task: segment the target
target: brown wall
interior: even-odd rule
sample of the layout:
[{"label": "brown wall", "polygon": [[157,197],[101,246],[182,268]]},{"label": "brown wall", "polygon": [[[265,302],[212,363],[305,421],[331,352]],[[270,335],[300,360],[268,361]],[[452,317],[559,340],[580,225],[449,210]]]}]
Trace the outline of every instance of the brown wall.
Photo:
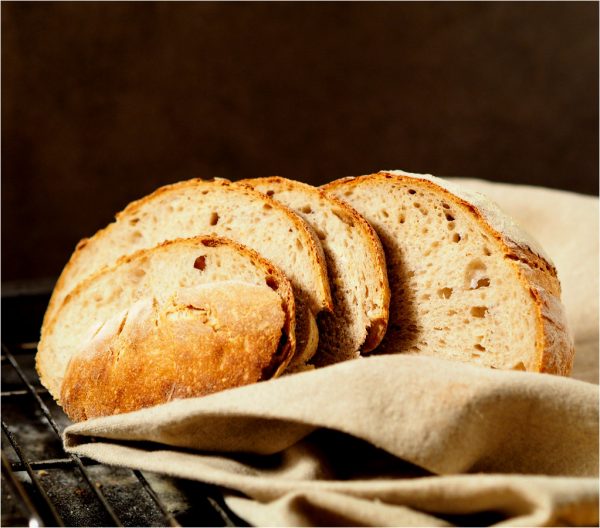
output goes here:
[{"label": "brown wall", "polygon": [[598,193],[598,6],[595,2],[505,3],[6,3],[2,3],[2,281],[57,276],[77,240],[103,226],[129,201],[165,183],[196,176],[233,178],[278,174],[318,184],[334,178],[388,168],[551,186],[586,193]]}]

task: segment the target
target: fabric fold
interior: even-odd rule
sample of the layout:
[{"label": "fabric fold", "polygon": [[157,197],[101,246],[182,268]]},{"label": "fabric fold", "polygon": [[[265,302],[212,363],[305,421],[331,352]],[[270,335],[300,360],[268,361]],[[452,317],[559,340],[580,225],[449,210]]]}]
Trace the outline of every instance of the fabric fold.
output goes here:
[{"label": "fabric fold", "polygon": [[473,471],[535,473],[554,475],[589,476],[597,474],[598,458],[598,386],[552,375],[492,370],[428,357],[394,355],[370,357],[218,393],[202,398],[181,400],[131,413],[92,420],[69,427],[66,431],[66,447],[75,448],[91,436],[120,440],[142,440],[195,450],[271,454],[287,448],[316,428],[333,429],[364,440],[404,460],[437,474],[449,474]]}]

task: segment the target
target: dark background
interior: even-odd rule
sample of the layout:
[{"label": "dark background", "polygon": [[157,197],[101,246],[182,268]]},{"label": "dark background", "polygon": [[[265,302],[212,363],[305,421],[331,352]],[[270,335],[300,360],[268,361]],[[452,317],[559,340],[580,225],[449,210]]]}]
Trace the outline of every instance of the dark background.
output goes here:
[{"label": "dark background", "polygon": [[109,222],[116,211],[160,185],[190,177],[226,177],[231,179],[277,174],[317,184],[336,178],[390,168],[548,186],[592,194],[598,194],[598,10],[597,2],[473,3],[2,3],[2,281],[56,277],[77,241]]}]

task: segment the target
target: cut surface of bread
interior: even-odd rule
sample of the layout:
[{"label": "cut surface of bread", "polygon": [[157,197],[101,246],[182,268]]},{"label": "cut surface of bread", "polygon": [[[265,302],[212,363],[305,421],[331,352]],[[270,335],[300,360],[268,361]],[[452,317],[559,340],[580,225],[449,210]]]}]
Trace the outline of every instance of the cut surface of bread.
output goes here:
[{"label": "cut surface of bread", "polygon": [[238,181],[239,185],[246,185],[264,193],[291,208],[313,227],[321,242],[326,257],[334,307],[333,313],[325,313],[319,316],[319,345],[317,354],[313,358],[313,362],[319,366],[359,357],[361,351],[368,352],[379,344],[385,334],[389,311],[390,296],[383,248],[373,228],[352,208],[343,202],[309,185],[280,177],[267,177]]},{"label": "cut surface of bread", "polygon": [[570,372],[573,358],[573,345],[560,299],[560,285],[554,267],[541,248],[491,202],[482,195],[466,191],[438,178],[395,171],[386,171],[371,175],[338,180],[324,186],[325,191],[351,204],[368,220],[378,233],[385,250],[392,297],[388,331],[380,347],[383,352],[396,352],[428,354],[497,368],[547,372],[566,375]]},{"label": "cut surface of bread", "polygon": [[[154,349],[161,356],[165,350],[167,364],[181,350],[180,362],[191,364],[195,358],[182,359],[189,351],[197,333],[210,331],[206,339],[213,339],[211,346],[223,355],[222,369],[248,369],[247,362],[257,361],[253,373],[255,382],[259,372],[261,379],[280,374],[288,364],[295,350],[295,305],[292,287],[285,275],[275,266],[252,250],[224,238],[205,236],[188,239],[179,239],[123,257],[112,267],[106,268],[84,280],[69,294],[49,325],[44,328],[36,357],[37,368],[41,381],[55,398],[59,398],[67,366],[75,355],[82,353],[81,359],[89,356],[85,349],[98,350],[97,344],[91,343],[95,337],[116,346],[115,350],[124,350],[128,342],[134,344],[128,354],[138,350],[147,355]],[[255,332],[243,335],[250,325],[262,328],[255,316],[265,313],[264,307],[256,306],[258,314],[246,313],[246,309],[252,311],[253,296],[272,306],[274,297],[270,292],[275,293],[279,302],[278,310],[284,315],[282,324],[277,330],[269,318],[269,343],[273,344],[277,334],[276,346],[258,354],[252,340]],[[198,363],[197,373],[213,374],[215,352],[207,350],[208,356]],[[199,287],[208,288],[216,282],[232,281],[214,290],[215,300],[207,304],[206,300],[211,294],[211,290],[194,291]],[[219,327],[224,323],[231,340],[210,337],[210,332],[220,332]],[[228,316],[216,297],[227,287],[231,289],[222,302],[232,311]],[[232,382],[241,379],[238,371],[222,371],[223,378]],[[230,359],[244,353],[248,352],[247,361],[232,365]],[[147,328],[154,325],[146,340],[135,333]],[[190,334],[178,333],[179,329],[203,326]],[[150,316],[135,303],[155,308]],[[112,353],[106,356],[106,361],[117,361],[121,357]],[[161,321],[167,323],[162,330],[153,324]],[[193,298],[194,292],[204,304],[198,305]],[[237,317],[239,328],[237,334],[232,324]],[[108,331],[117,324],[116,332]],[[129,311],[133,319],[128,325]],[[87,373],[99,372],[95,367]],[[234,308],[235,301],[239,303],[239,309]],[[108,329],[100,334],[106,324]],[[167,336],[174,338],[167,343]]]},{"label": "cut surface of bread", "polygon": [[311,319],[321,311],[331,311],[332,303],[323,251],[315,234],[301,218],[283,205],[254,190],[237,186],[226,180],[206,180],[194,179],[166,186],[131,204],[116,216],[116,221],[90,238],[81,241],[57,282],[44,321],[44,326],[49,323],[65,297],[79,282],[106,266],[114,264],[118,258],[140,249],[152,247],[166,240],[210,234],[230,238],[257,251],[280,268],[292,282],[296,296],[298,351],[307,358],[314,353],[318,339],[314,334],[316,327]]}]

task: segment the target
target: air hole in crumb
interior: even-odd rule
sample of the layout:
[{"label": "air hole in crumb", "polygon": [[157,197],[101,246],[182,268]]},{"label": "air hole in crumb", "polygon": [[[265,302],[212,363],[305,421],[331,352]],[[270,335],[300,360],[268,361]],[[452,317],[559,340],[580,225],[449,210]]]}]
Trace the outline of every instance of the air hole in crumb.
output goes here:
[{"label": "air hole in crumb", "polygon": [[270,276],[266,278],[266,283],[271,289],[276,290],[278,289],[278,283],[274,277]]},{"label": "air hole in crumb", "polygon": [[449,310],[447,313],[448,316],[453,316],[457,314],[458,312],[454,310]]},{"label": "air hole in crumb", "polygon": [[136,279],[140,279],[146,275],[146,271],[142,268],[137,268],[133,270],[132,269],[132,274]]},{"label": "air hole in crumb", "polygon": [[471,308],[470,312],[473,317],[479,318],[483,318],[485,317],[488,310],[488,308],[487,307],[479,306],[475,306]]},{"label": "air hole in crumb", "polygon": [[210,218],[210,225],[212,226],[217,225],[217,224],[219,220],[219,216],[217,212],[212,212]]},{"label": "air hole in crumb", "polygon": [[512,369],[513,370],[525,371],[527,369],[522,361],[513,366]]},{"label": "air hole in crumb", "polygon": [[428,233],[428,228],[426,227],[425,226],[422,230],[422,234],[424,234],[424,235]]},{"label": "air hole in crumb", "polygon": [[315,231],[317,235],[320,240],[325,240],[326,238],[326,234],[322,231],[316,228],[315,227]]},{"label": "air hole in crumb", "polygon": [[263,209],[268,210],[272,209],[272,206],[270,204],[266,203],[263,205]]},{"label": "air hole in crumb", "polygon": [[302,213],[308,214],[312,213],[312,209],[310,205],[306,205],[300,209]]},{"label": "air hole in crumb", "polygon": [[437,293],[440,298],[449,299],[453,293],[453,289],[448,287],[438,289]]},{"label": "air hole in crumb", "polygon": [[478,258],[471,261],[467,266],[465,273],[465,287],[472,290],[490,286],[490,279],[486,276],[487,268],[486,264],[480,259]]},{"label": "air hole in crumb", "polygon": [[345,193],[344,191],[344,196],[347,197],[349,197],[353,195],[353,191],[346,191]]},{"label": "air hole in crumb", "polygon": [[461,238],[461,237],[458,233],[454,233],[452,237],[452,242],[456,243],[460,242]]},{"label": "air hole in crumb", "polygon": [[389,214],[385,209],[381,211],[382,215],[386,218],[389,218]]},{"label": "air hole in crumb", "polygon": [[413,205],[416,208],[420,208],[421,206],[422,205],[418,202],[414,202]]},{"label": "air hole in crumb", "polygon": [[268,190],[266,193],[267,196],[272,197],[274,195],[274,191],[272,190]]},{"label": "air hole in crumb", "polygon": [[485,347],[484,347],[480,344],[475,344],[474,347],[475,349],[480,351],[484,351],[486,350]]},{"label": "air hole in crumb", "polygon": [[450,209],[450,207],[447,203],[443,202],[445,203],[442,203],[443,208],[446,209]]},{"label": "air hole in crumb", "polygon": [[404,214],[401,214],[399,217],[399,221],[401,224],[405,223],[406,219]]},{"label": "air hole in crumb", "polygon": [[429,294],[425,294],[421,296],[422,300],[426,300],[424,301],[430,300],[430,296],[431,297]]},{"label": "air hole in crumb", "polygon": [[423,208],[419,208],[419,212],[420,211],[422,215],[427,216],[428,214],[428,210]]},{"label": "air hole in crumb", "polygon": [[301,251],[303,250],[303,246],[302,242],[298,239],[296,239],[296,245],[297,249]]},{"label": "air hole in crumb", "polygon": [[132,242],[134,242],[142,238],[143,234],[139,231],[137,230],[132,232],[131,237]]},{"label": "air hole in crumb", "polygon": [[445,216],[446,220],[450,222],[455,220],[454,216],[453,216],[449,213],[445,213]]},{"label": "air hole in crumb", "polygon": [[203,195],[209,194],[208,193],[209,191],[208,190],[204,190],[200,193]]},{"label": "air hole in crumb", "polygon": [[200,256],[195,259],[193,267],[201,271],[205,270],[206,264],[206,257],[207,256],[204,255]]},{"label": "air hole in crumb", "polygon": [[416,191],[412,189],[410,189],[409,188],[408,193],[413,195],[416,194]]},{"label": "air hole in crumb", "polygon": [[450,231],[454,230],[455,226],[455,222],[449,222],[447,226]]},{"label": "air hole in crumb", "polygon": [[489,256],[491,255],[491,251],[488,249],[490,248],[484,247],[483,250],[485,256]]},{"label": "air hole in crumb", "polygon": [[129,221],[130,225],[134,226],[141,220],[137,217],[136,217],[134,218],[133,218]]},{"label": "air hole in crumb", "polygon": [[333,209],[332,211],[334,215],[340,219],[343,222],[349,226],[352,227],[354,226],[354,222],[352,218],[348,215],[347,216],[346,212],[340,209]]},{"label": "air hole in crumb", "polygon": [[474,358],[479,358],[482,356],[478,353],[473,353],[475,352],[471,353],[471,357]]},{"label": "air hole in crumb", "polygon": [[218,239],[209,238],[201,240],[201,244],[205,246],[206,247],[217,247],[221,245],[222,245],[222,241]]}]

